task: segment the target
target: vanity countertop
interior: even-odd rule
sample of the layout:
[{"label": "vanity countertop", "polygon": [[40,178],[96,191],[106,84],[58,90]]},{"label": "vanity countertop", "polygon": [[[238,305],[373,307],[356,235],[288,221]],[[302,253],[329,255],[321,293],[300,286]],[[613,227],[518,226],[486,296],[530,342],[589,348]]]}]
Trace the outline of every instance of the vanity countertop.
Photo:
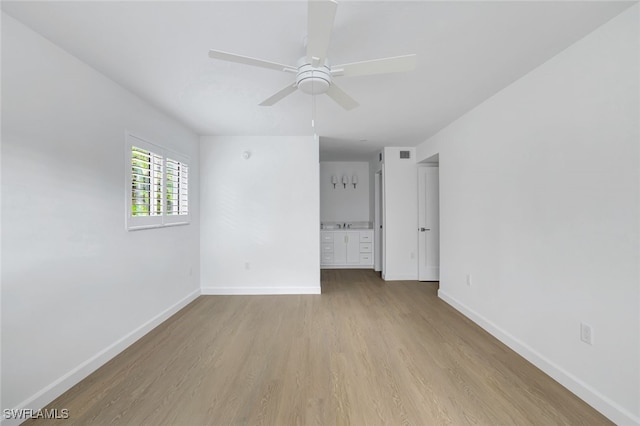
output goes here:
[{"label": "vanity countertop", "polygon": [[344,228],[339,228],[336,226],[326,226],[323,228],[321,228],[321,231],[340,231],[347,230],[345,231],[353,230],[351,231],[364,230],[372,230],[373,228],[371,227],[355,226]]}]

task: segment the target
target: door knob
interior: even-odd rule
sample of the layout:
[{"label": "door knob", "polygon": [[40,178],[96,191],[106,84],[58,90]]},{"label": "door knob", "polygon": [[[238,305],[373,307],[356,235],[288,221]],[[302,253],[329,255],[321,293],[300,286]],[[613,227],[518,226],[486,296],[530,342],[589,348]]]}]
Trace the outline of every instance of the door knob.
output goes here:
[{"label": "door knob", "polygon": [[420,228],[419,229],[420,232],[430,231],[430,229],[422,227]]}]

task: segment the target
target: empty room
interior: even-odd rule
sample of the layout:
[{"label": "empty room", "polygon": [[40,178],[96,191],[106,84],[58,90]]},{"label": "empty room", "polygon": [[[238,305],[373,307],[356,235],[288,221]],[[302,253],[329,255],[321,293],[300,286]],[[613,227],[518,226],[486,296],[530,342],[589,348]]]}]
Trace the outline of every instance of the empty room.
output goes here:
[{"label": "empty room", "polygon": [[399,424],[640,425],[640,6],[637,1],[387,1],[313,0],[269,1],[1,1],[1,194],[0,392],[1,426],[59,424],[90,425],[394,425]]}]

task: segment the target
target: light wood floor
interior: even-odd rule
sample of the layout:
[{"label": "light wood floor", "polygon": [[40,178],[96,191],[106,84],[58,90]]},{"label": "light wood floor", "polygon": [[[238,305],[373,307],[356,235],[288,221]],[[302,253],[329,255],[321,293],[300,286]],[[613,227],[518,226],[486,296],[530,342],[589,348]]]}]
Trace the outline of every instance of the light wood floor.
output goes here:
[{"label": "light wood floor", "polygon": [[[407,425],[472,424],[495,425],[610,424],[606,419],[568,391],[436,297],[437,284],[408,281],[385,283],[371,270],[323,270],[322,275],[322,295],[288,296],[202,296],[52,403],[49,408],[70,409],[70,419],[55,424],[237,425]],[[27,424],[46,424],[41,419]]]}]

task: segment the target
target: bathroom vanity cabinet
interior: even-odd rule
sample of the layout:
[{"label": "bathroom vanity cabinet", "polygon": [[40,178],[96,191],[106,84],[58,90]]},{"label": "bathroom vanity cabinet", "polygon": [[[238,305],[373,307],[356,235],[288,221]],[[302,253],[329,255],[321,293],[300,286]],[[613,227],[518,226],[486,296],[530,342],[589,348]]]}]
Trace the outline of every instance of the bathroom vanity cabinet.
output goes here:
[{"label": "bathroom vanity cabinet", "polygon": [[373,252],[373,231],[369,229],[365,230],[333,230],[329,231],[325,230],[321,231],[321,268],[372,268],[374,263]]}]

